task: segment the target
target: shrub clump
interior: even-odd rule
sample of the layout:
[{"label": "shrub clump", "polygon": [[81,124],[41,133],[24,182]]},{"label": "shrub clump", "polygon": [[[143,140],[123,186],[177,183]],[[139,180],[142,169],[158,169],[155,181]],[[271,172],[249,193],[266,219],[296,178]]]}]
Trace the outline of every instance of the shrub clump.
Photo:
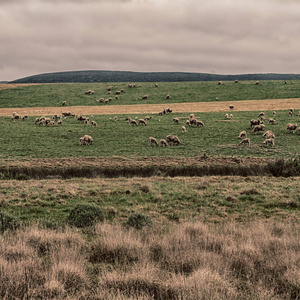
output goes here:
[{"label": "shrub clump", "polygon": [[135,214],[131,214],[128,218],[126,225],[132,227],[136,229],[141,229],[145,226],[148,226],[152,224],[151,218],[141,213],[133,213]]},{"label": "shrub clump", "polygon": [[89,204],[77,204],[70,212],[68,218],[67,216],[67,221],[70,225],[81,228],[86,227],[93,226],[95,223],[100,222],[104,220],[104,218],[103,214],[101,210],[98,206]]},{"label": "shrub clump", "polygon": [[20,223],[18,219],[3,212],[0,212],[0,233],[2,233],[7,230],[12,230],[16,229],[20,227]]}]

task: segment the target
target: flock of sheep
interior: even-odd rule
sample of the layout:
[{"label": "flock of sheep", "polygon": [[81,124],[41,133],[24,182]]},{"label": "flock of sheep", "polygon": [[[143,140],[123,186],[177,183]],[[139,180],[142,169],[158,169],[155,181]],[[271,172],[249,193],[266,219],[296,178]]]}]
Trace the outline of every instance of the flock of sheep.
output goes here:
[{"label": "flock of sheep", "polygon": [[[275,146],[275,136],[270,129],[266,131],[266,124],[271,125],[276,123],[275,117],[277,111],[273,111],[272,116],[266,120],[266,117],[264,112],[259,113],[257,119],[251,119],[250,122],[251,134],[255,135],[260,132],[263,132],[262,137],[266,138],[263,143],[266,146],[270,145]],[[58,126],[62,125],[62,119],[70,116],[75,117],[70,111],[62,113],[62,117],[56,114],[52,116],[52,119],[48,117],[35,118],[35,125],[51,126],[50,127],[54,126],[56,120]],[[148,146],[159,146],[159,144],[163,147],[167,147],[171,145],[175,146],[182,145],[182,144],[177,135],[167,135],[165,139],[160,139],[159,141],[153,137],[149,137],[148,142]],[[186,134],[187,130],[187,127],[200,127],[204,126],[204,123],[196,118],[194,114],[191,114],[185,122],[185,126],[181,127],[182,134]],[[151,120],[153,116],[148,116],[143,119],[135,120],[129,117],[125,119],[130,125],[137,126],[141,125],[143,126],[147,126],[147,121]],[[250,140],[245,129],[239,133],[238,139],[242,139],[237,146],[245,145],[250,146]],[[85,135],[79,138],[79,145],[92,145],[94,141],[90,135]],[[287,132],[291,132],[295,133],[296,129],[299,135],[300,133],[300,126],[292,123],[288,123],[286,128]],[[83,122],[85,126],[89,126],[90,122],[89,118],[82,115],[77,115],[77,121]],[[26,115],[22,117],[18,114],[14,112],[12,115],[11,120],[13,121],[21,119],[24,121],[29,117]],[[172,113],[172,109],[167,108],[157,113],[159,117],[165,114]],[[181,118],[175,117],[173,119],[173,123],[177,125],[181,123]],[[112,101],[112,98],[106,99],[102,98],[98,101],[101,103],[106,103]],[[114,92],[117,100],[119,95],[125,91],[121,89]],[[226,113],[225,118],[227,120],[233,119],[233,114]],[[108,94],[112,93],[115,87],[111,86],[107,88]],[[291,118],[294,114],[294,109],[290,109],[288,113]],[[93,127],[97,127],[97,122],[92,120],[90,125]],[[94,94],[94,91],[89,90],[84,93],[90,95]],[[137,86],[134,84],[128,84],[128,88],[133,88]],[[112,120],[116,123],[118,118],[116,115]],[[144,95],[141,99],[147,99],[149,95]],[[66,106],[67,102],[63,101],[61,106]],[[234,106],[230,104],[229,109],[233,110]],[[165,99],[169,99],[172,97],[168,94]],[[220,81],[217,85],[224,85],[224,83]],[[156,83],[154,87],[159,87]],[[300,110],[297,115],[300,116]]]},{"label": "flock of sheep", "polygon": [[[275,144],[275,135],[271,130],[265,131],[266,130],[266,126],[264,124],[266,120],[265,114],[264,112],[260,112],[258,116],[258,119],[251,119],[250,122],[250,128],[252,129],[251,134],[255,134],[260,131],[264,132],[262,135],[265,139],[263,143],[266,146],[270,145],[274,146]],[[250,138],[247,138],[247,133],[245,130],[240,132],[238,138],[243,140],[237,145],[246,145],[250,146]],[[297,128],[298,124],[296,123],[297,124],[288,123],[286,129],[287,132],[290,132],[295,133],[296,129],[298,132],[299,135],[300,133],[300,125],[297,130]],[[276,111],[273,111],[272,116],[272,118],[268,118],[268,124],[275,124],[276,120],[275,122]],[[290,109],[288,113],[289,117],[293,117],[294,113],[294,109]],[[297,115],[300,116],[300,110]],[[226,116],[227,118],[227,113]]]}]

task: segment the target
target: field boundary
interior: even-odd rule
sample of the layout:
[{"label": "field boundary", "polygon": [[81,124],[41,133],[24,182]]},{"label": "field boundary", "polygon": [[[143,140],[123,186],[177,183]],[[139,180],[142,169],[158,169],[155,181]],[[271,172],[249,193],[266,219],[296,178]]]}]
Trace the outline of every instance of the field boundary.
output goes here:
[{"label": "field boundary", "polygon": [[[177,103],[153,104],[121,105],[108,105],[86,106],[51,107],[34,107],[12,108],[0,108],[0,116],[11,116],[13,112],[15,112],[21,115],[35,116],[59,114],[69,111],[75,114],[104,115],[123,114],[150,114],[157,113],[168,107],[169,107],[176,113],[193,112],[203,112],[254,111],[283,110],[292,108],[296,109],[300,109],[300,98],[294,98],[290,99],[279,99],[257,100],[224,101],[204,102]],[[230,109],[228,105],[233,105],[235,109]]]}]

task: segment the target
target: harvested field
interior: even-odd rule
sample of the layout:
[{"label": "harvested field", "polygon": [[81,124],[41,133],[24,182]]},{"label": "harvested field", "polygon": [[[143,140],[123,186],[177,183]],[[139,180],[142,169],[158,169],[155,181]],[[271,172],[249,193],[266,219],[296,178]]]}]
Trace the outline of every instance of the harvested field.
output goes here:
[{"label": "harvested field", "polygon": [[[30,116],[49,115],[69,111],[75,114],[91,114],[95,115],[126,114],[144,114],[157,113],[165,108],[167,104],[141,104],[137,105],[121,105],[99,106],[68,106],[67,108],[57,107],[52,107],[6,108],[1,108],[0,112],[0,116],[11,116],[13,112],[20,114],[26,114]],[[253,100],[233,101],[229,104],[234,106],[233,111],[253,111],[276,110],[287,110],[291,108],[300,109],[300,98],[294,98],[292,99],[280,99],[258,100]],[[174,112],[182,113],[183,112],[223,112],[230,111],[228,101],[220,101],[218,102],[202,102],[180,103],[174,103],[170,105]]]}]

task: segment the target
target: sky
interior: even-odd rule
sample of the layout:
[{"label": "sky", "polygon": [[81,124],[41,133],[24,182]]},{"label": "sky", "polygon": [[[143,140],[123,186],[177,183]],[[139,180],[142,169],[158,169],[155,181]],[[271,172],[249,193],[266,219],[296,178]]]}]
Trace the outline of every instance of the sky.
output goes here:
[{"label": "sky", "polygon": [[274,73],[300,73],[300,0],[141,0],[0,0],[0,81],[8,81],[43,73],[86,70],[105,70],[151,72],[187,72],[223,74]]}]

